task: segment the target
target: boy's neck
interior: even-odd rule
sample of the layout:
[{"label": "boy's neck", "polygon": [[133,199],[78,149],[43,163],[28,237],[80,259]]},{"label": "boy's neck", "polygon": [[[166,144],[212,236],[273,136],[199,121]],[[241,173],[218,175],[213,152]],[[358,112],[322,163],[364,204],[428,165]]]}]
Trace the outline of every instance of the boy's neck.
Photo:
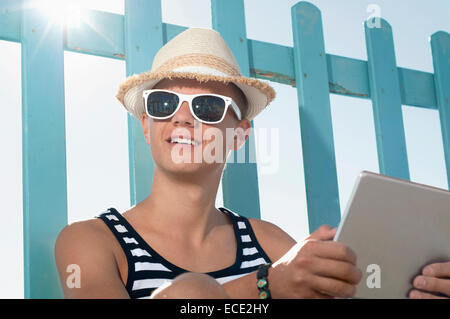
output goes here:
[{"label": "boy's neck", "polygon": [[139,203],[140,209],[145,216],[144,218],[151,228],[162,229],[170,229],[172,234],[176,234],[183,238],[187,238],[194,243],[201,243],[205,238],[214,226],[220,223],[219,215],[215,206],[216,196],[221,176],[221,171],[208,174],[197,179],[193,176],[188,178],[165,173],[158,169],[155,169],[151,194],[143,201]]}]

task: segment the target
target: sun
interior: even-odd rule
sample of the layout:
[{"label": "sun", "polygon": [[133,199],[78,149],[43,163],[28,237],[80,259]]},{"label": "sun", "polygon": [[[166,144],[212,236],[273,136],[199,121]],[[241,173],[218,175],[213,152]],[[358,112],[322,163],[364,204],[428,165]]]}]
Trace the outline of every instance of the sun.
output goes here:
[{"label": "sun", "polygon": [[37,5],[40,10],[43,14],[47,16],[52,23],[57,23],[69,27],[79,27],[81,19],[81,9],[77,1],[73,0],[37,0]]}]

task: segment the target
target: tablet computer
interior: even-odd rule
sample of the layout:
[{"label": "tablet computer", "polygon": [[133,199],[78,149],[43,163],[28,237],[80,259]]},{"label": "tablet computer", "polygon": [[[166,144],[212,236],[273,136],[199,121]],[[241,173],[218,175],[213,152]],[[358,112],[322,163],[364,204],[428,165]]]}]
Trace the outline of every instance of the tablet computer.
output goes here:
[{"label": "tablet computer", "polygon": [[363,273],[363,277],[357,287],[355,298],[407,298],[409,291],[413,288],[412,283],[414,277],[421,273],[423,267],[428,263],[450,261],[450,191],[362,170],[356,181],[350,198],[335,236],[334,240],[343,243],[352,249],[357,256],[357,266]]}]

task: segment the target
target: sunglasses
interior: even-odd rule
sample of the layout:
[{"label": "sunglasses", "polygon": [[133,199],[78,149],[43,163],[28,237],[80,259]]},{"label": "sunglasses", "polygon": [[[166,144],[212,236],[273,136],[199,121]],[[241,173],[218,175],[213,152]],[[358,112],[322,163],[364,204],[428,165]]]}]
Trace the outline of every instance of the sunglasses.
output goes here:
[{"label": "sunglasses", "polygon": [[241,120],[241,113],[238,107],[230,97],[216,94],[189,94],[189,95],[167,90],[155,89],[144,90],[143,95],[145,110],[148,116],[155,119],[167,119],[174,115],[179,109],[184,101],[187,101],[191,112],[194,118],[200,122],[208,124],[216,124],[221,122],[224,118],[230,105],[239,120]]}]

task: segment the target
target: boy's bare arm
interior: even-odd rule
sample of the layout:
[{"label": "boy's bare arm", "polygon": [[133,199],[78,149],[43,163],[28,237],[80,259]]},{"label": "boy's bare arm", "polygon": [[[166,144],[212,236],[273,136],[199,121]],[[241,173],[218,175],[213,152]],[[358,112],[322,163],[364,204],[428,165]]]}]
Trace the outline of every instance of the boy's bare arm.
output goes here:
[{"label": "boy's bare arm", "polygon": [[[357,283],[361,280],[362,274],[360,270],[356,268],[356,257],[350,249],[342,244],[332,241],[336,230],[328,226],[322,226],[304,241],[298,244],[286,233],[277,226],[267,222],[259,221],[253,221],[252,226],[260,244],[272,260],[273,264],[269,271],[268,277],[269,287],[273,298],[314,298],[351,297],[355,294]],[[256,286],[256,271],[222,285],[231,298],[258,298],[258,290]]]},{"label": "boy's bare arm", "polygon": [[[130,298],[122,282],[112,250],[105,248],[105,234],[93,225],[93,221],[84,221],[71,224],[65,227],[58,236],[55,246],[55,257],[59,275],[65,298]],[[79,275],[79,281],[80,287],[75,287],[74,275]],[[80,273],[78,274],[75,269],[79,269]]]},{"label": "boy's bare arm", "polygon": [[[296,241],[280,228],[277,226],[269,222],[253,218],[249,218],[252,228],[259,243],[273,263],[278,260],[296,244]],[[232,298],[259,298],[259,292],[256,286],[257,276],[256,278],[256,271],[232,281],[222,284],[227,293]],[[269,287],[270,285],[271,269],[269,271]]]}]

